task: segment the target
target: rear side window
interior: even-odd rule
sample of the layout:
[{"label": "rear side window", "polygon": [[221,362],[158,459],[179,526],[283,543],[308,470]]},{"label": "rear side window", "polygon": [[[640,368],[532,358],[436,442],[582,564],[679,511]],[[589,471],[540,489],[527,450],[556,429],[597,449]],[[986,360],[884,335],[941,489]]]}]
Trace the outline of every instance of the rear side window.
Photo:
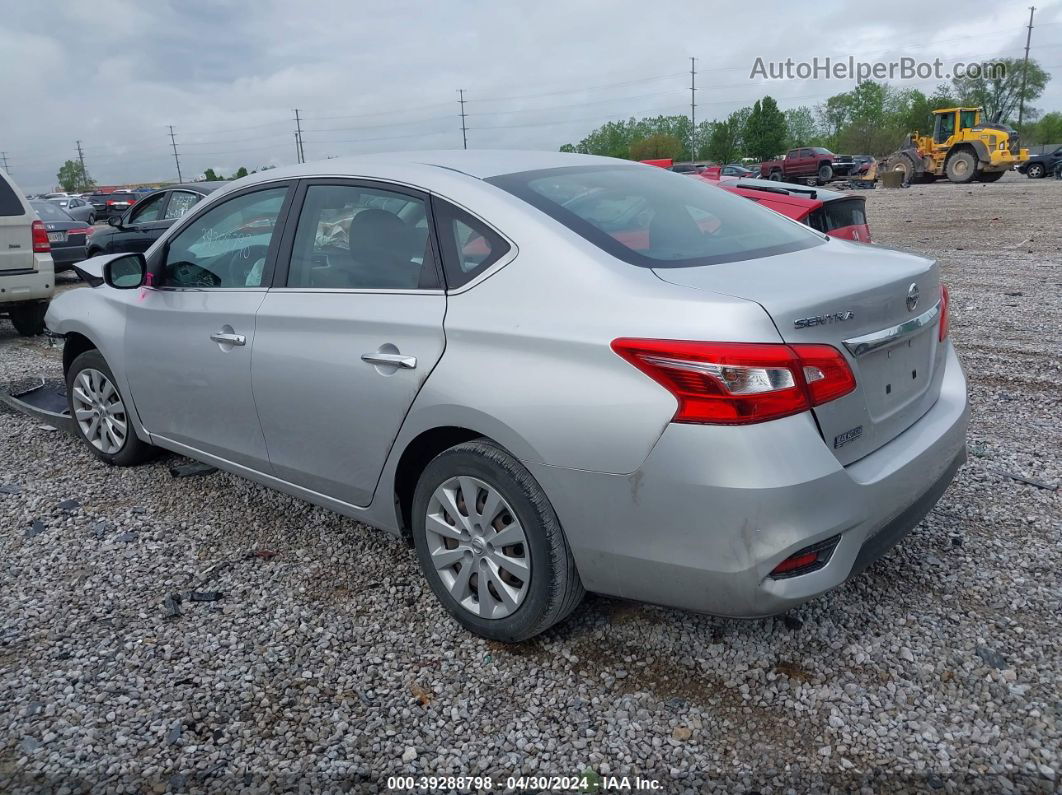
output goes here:
[{"label": "rear side window", "polygon": [[447,286],[450,290],[464,285],[499,261],[511,248],[508,242],[499,234],[474,216],[446,202],[436,198],[432,201],[439,237]]},{"label": "rear side window", "polygon": [[10,183],[2,176],[0,176],[0,216],[22,216],[25,212],[21,201]]},{"label": "rear side window", "polygon": [[750,259],[785,253],[822,244],[822,239],[779,215],[701,180],[689,179],[661,169],[642,166],[610,166],[570,167],[503,175],[486,180],[533,205],[610,254],[626,262],[643,267],[687,267]]},{"label": "rear side window", "polygon": [[827,233],[841,228],[866,224],[865,205],[864,200],[857,198],[828,201],[821,209],[809,216],[809,225],[822,232]]}]

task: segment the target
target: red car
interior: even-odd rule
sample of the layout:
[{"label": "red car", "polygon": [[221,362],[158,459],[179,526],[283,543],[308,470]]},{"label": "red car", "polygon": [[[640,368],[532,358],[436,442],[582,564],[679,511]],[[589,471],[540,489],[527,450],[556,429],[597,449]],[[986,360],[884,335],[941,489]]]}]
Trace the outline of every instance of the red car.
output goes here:
[{"label": "red car", "polygon": [[[703,179],[723,189],[757,202],[779,213],[809,226],[830,236],[865,243],[871,242],[871,236],[866,217],[864,197],[816,187],[809,187],[770,180],[720,177],[720,167],[714,167],[689,176],[696,179]],[[654,166],[666,161],[641,161]]]}]

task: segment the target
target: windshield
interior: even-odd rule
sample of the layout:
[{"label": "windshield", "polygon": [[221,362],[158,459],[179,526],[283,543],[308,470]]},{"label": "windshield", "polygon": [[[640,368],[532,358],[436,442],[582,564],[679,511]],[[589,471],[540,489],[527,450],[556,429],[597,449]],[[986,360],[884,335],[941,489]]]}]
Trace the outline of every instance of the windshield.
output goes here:
[{"label": "windshield", "polygon": [[821,147],[814,147],[811,151],[817,154],[829,155],[833,154],[831,150]]},{"label": "windshield", "polygon": [[49,222],[68,222],[74,220],[56,204],[49,201],[35,201],[30,204],[42,220]]},{"label": "windshield", "polygon": [[824,240],[806,228],[702,180],[647,166],[607,165],[601,166],[560,168],[503,175],[486,180],[536,207],[618,259],[644,267],[685,267],[751,259],[789,252],[821,244]]}]

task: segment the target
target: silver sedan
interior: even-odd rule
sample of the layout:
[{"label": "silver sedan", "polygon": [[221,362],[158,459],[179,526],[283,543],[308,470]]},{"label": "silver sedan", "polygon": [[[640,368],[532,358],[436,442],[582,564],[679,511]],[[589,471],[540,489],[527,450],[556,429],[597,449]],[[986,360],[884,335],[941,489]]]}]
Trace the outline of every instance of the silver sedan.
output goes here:
[{"label": "silver sedan", "polygon": [[72,417],[85,444],[103,462],[132,466],[164,448],[209,463],[383,529],[414,545],[423,572],[442,605],[469,630],[504,642],[527,639],[566,617],[587,591],[742,618],[776,614],[838,585],[884,554],[933,507],[965,458],[967,403],[964,377],[948,335],[948,297],[935,262],[901,252],[832,239],[716,187],[650,166],[596,157],[538,152],[460,151],[368,156],[265,171],[219,189],[170,228],[146,253],[100,256],[77,266],[94,288],[67,292],[53,300],[46,324],[65,339],[64,360]]}]

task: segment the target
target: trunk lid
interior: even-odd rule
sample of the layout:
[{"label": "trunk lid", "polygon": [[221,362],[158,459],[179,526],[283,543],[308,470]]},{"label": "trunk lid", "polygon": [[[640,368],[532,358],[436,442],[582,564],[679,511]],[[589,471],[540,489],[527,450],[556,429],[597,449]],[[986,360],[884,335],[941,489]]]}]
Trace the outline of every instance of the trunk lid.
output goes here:
[{"label": "trunk lid", "polygon": [[[939,342],[939,271],[936,262],[894,250],[833,240],[823,245],[779,256],[689,268],[655,268],[655,273],[666,282],[740,297],[759,303],[770,316],[784,341],[792,343],[826,343],[842,351],[856,377],[857,387],[852,393],[813,409],[824,440],[841,463],[848,464],[878,449],[916,422],[938,399],[943,372],[944,348]],[[909,292],[918,294],[909,308]]]}]

